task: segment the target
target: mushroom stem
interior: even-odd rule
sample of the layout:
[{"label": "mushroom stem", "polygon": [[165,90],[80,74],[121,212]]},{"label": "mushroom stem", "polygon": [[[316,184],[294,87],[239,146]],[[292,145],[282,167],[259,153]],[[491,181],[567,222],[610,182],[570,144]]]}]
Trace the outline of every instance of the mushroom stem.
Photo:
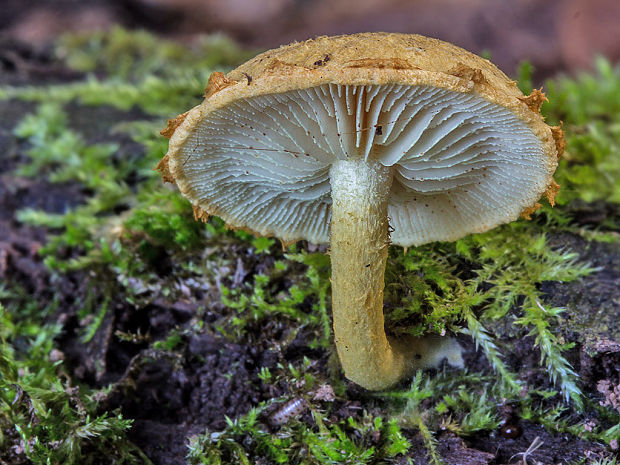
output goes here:
[{"label": "mushroom stem", "polygon": [[417,369],[436,366],[445,358],[451,366],[463,367],[461,349],[456,340],[446,337],[429,336],[420,338],[408,337],[396,339],[387,337],[384,328],[383,301],[384,277],[389,245],[388,199],[392,181],[392,169],[381,164],[358,159],[354,160],[340,160],[334,163],[330,171],[330,179],[332,190],[332,205],[330,254],[332,267],[332,306],[335,342],[339,357],[347,378],[369,390],[387,389]]},{"label": "mushroom stem", "polygon": [[368,389],[377,390],[386,388],[396,383],[408,372],[407,354],[391,345],[384,331],[383,302],[384,276],[389,247],[388,198],[392,180],[391,169],[378,163],[359,160],[341,160],[334,163],[330,172],[332,192],[331,242],[330,253],[332,268],[332,306],[336,348],[347,378]]}]

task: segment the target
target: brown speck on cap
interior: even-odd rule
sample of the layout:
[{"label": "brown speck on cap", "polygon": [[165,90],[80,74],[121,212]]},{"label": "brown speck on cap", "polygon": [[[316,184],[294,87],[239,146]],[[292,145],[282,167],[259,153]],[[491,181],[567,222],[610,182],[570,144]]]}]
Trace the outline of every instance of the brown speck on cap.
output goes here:
[{"label": "brown speck on cap", "polygon": [[[289,75],[299,71],[299,70],[314,71],[313,69],[304,65],[300,65],[295,63],[291,63],[283,61],[277,58],[274,58],[267,67],[262,70],[261,77],[266,77],[270,75]],[[245,70],[240,72],[244,75],[246,74]]]},{"label": "brown speck on cap", "polygon": [[174,133],[177,127],[181,125],[189,112],[185,112],[172,119],[168,119],[166,128],[162,129],[160,132],[161,135],[168,139],[170,139]]},{"label": "brown speck on cap", "polygon": [[458,77],[467,81],[471,81],[475,85],[482,85],[487,84],[487,80],[484,75],[481,69],[477,68],[473,68],[460,62],[448,71],[448,74]]},{"label": "brown speck on cap", "polygon": [[520,216],[525,219],[527,220],[531,220],[531,215],[541,208],[543,207],[540,203],[536,202],[534,205],[527,207],[521,212]]},{"label": "brown speck on cap", "polygon": [[553,179],[545,192],[545,196],[552,207],[553,206],[555,205],[555,198],[557,195],[560,189],[560,185],[555,182]]},{"label": "brown speck on cap", "polygon": [[236,82],[227,78],[223,73],[219,72],[214,72],[210,75],[204,94],[205,98],[209,98],[214,94],[225,88],[230,86],[236,84]]},{"label": "brown speck on cap", "polygon": [[551,133],[555,143],[557,153],[557,157],[560,158],[563,154],[565,149],[565,145],[564,132],[562,128],[564,123],[560,122],[559,126],[550,126]]},{"label": "brown speck on cap", "polygon": [[546,95],[542,92],[542,88],[538,89],[534,89],[528,96],[520,97],[518,98],[527,105],[533,112],[539,113],[544,102],[548,102]]},{"label": "brown speck on cap", "polygon": [[176,183],[175,179],[169,171],[168,162],[169,159],[167,155],[162,158],[154,170],[159,171],[159,172],[162,177],[162,180],[167,183]]}]

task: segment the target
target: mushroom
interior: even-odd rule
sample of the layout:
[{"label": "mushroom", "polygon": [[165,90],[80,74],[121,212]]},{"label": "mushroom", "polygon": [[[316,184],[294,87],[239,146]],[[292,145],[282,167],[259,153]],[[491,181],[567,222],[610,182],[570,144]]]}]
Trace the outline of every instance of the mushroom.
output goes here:
[{"label": "mushroom", "polygon": [[450,353],[447,338],[395,339],[385,335],[383,311],[384,272],[390,243],[408,247],[435,241],[452,241],[472,233],[482,232],[532,213],[544,193],[551,203],[559,186],[552,179],[563,144],[561,128],[547,126],[538,112],[545,97],[539,90],[525,97],[513,82],[488,61],[451,44],[419,35],[369,33],[312,39],[262,53],[226,75],[214,71],[209,80],[203,103],[173,120],[162,133],[170,138],[169,151],[157,167],[166,181],[173,181],[193,205],[196,218],[220,217],[230,226],[266,236],[276,236],[286,244],[302,239],[317,243],[329,243],[332,268],[332,307],[336,349],[347,377],[367,389],[380,390],[395,384],[414,369]]}]

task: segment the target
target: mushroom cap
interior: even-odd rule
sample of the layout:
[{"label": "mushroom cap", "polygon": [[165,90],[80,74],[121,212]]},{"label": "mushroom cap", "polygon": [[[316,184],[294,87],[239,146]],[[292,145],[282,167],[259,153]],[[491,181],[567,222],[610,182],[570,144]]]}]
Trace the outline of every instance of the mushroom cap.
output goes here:
[{"label": "mushroom cap", "polygon": [[328,243],[331,208],[329,169],[335,160],[357,157],[392,167],[393,180],[388,208],[392,242],[406,247],[438,240],[455,240],[472,232],[482,232],[536,210],[538,199],[545,193],[551,202],[558,188],[552,178],[563,146],[561,129],[547,126],[539,112],[545,96],[539,90],[525,97],[513,81],[485,59],[446,42],[417,35],[384,33],[366,33],[332,37],[322,37],[264,52],[225,75],[215,72],[209,80],[203,103],[173,120],[162,133],[170,137],[169,151],[158,167],[166,181],[173,181],[194,206],[196,217],[220,216],[229,226],[291,242],[304,238],[316,243]]}]

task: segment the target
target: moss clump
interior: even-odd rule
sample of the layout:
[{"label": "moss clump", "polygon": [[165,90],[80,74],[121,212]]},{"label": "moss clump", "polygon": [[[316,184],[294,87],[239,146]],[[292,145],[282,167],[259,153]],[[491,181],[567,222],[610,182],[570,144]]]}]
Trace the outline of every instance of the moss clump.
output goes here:
[{"label": "moss clump", "polygon": [[[401,457],[410,447],[408,440],[404,437],[395,419],[386,422],[380,417],[366,415],[358,421],[350,417],[347,421],[327,424],[319,409],[310,403],[309,408],[311,415],[308,419],[309,425],[296,418],[281,427],[277,434],[271,434],[268,426],[259,421],[259,412],[265,408],[254,409],[248,414],[234,420],[228,420],[227,430],[217,433],[209,433],[192,438],[189,447],[189,464],[211,464],[216,465],[233,463],[250,464],[260,460],[270,463],[297,463],[320,464],[349,463],[362,464],[381,463]],[[241,446],[242,441],[248,446]]]},{"label": "moss clump", "polygon": [[[516,375],[509,372],[502,360],[502,344],[498,339],[494,339],[486,328],[501,320],[503,337],[517,334],[519,325],[526,327],[535,338],[535,345],[541,349],[541,370],[547,371],[554,381],[558,380],[563,394],[580,403],[580,392],[576,385],[576,376],[561,353],[567,348],[558,342],[551,329],[557,323],[561,310],[543,307],[541,293],[537,286],[544,281],[572,281],[593,272],[591,268],[577,261],[578,257],[575,253],[552,249],[546,244],[544,226],[520,221],[483,234],[471,235],[452,244],[433,244],[403,253],[393,250],[388,264],[387,281],[391,282],[385,299],[393,309],[386,314],[390,326],[398,325],[397,332],[420,335],[430,330],[440,334],[450,331],[470,335],[486,354],[491,365],[502,377],[506,386],[515,391],[521,390]],[[508,313],[518,305],[524,314],[520,317]]]},{"label": "moss clump", "polygon": [[[265,320],[275,317],[283,317],[288,319],[296,326],[308,326],[315,334],[315,339],[307,342],[312,346],[327,346],[330,338],[331,326],[326,304],[329,287],[329,259],[325,254],[314,254],[299,253],[286,255],[288,261],[276,261],[270,273],[255,275],[253,283],[242,288],[232,289],[222,286],[222,304],[236,312],[229,321],[220,325],[220,330],[236,340],[244,339],[246,334],[251,334],[248,328],[263,324]],[[295,282],[291,287],[281,288],[284,277]],[[295,266],[295,262],[306,265],[305,273]]]},{"label": "moss clump", "polygon": [[102,460],[123,464],[149,463],[148,459],[127,438],[127,432],[132,423],[132,419],[126,419],[118,412],[98,412],[97,396],[87,387],[73,384],[62,361],[62,353],[55,349],[54,341],[61,329],[59,325],[41,323],[42,316],[53,312],[53,306],[41,310],[38,304],[24,295],[17,295],[18,289],[9,291],[0,287],[0,298],[14,303],[8,307],[0,307],[0,460],[9,463],[31,463],[44,465],[52,463],[75,464],[87,464],[98,463]]}]

